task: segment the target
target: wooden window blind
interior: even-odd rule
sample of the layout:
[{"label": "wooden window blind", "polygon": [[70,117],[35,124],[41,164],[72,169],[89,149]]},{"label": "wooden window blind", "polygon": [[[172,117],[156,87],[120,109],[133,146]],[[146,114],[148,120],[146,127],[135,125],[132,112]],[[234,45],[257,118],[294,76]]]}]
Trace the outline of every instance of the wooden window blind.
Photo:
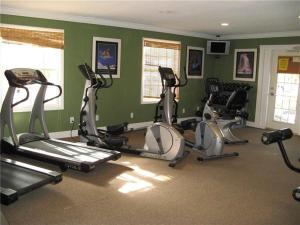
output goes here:
[{"label": "wooden window blind", "polygon": [[33,30],[17,28],[0,27],[0,37],[5,40],[18,42],[23,43],[27,43],[36,45],[44,47],[47,47],[60,49],[64,49],[64,33],[62,32],[45,31]]},{"label": "wooden window blind", "polygon": [[156,41],[148,40],[144,40],[144,46],[149,47],[156,48],[171,49],[176,50],[180,50],[181,46],[181,45],[177,43],[165,42]]},{"label": "wooden window blind", "polygon": [[[168,67],[172,68],[176,74],[178,74],[181,44],[180,42],[167,41],[156,39],[144,39],[143,42],[143,81],[142,96],[143,102],[152,102],[150,101],[156,102],[160,97],[162,87],[160,75],[158,71],[158,66]],[[180,96],[177,88],[176,93],[177,98]]]}]

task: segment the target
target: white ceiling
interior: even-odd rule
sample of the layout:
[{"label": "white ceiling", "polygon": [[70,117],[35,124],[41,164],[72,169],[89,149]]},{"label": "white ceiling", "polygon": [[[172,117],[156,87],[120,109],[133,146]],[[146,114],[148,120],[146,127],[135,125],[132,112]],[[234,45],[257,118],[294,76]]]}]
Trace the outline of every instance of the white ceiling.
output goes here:
[{"label": "white ceiling", "polygon": [[[82,21],[91,21],[96,23],[136,28],[149,30],[168,31],[172,33],[189,34],[206,37],[218,35],[227,36],[256,34],[280,32],[286,33],[293,32],[300,33],[300,0],[296,1],[289,1],[285,0],[277,1],[248,1],[244,0],[236,1],[225,0],[221,1],[164,1],[160,0],[152,1],[131,1],[125,0],[121,1],[81,0],[62,0],[58,1],[52,0],[2,0],[1,5],[2,9],[2,13],[57,19],[75,20]],[[221,22],[227,22],[230,24],[227,28],[220,25]]]}]

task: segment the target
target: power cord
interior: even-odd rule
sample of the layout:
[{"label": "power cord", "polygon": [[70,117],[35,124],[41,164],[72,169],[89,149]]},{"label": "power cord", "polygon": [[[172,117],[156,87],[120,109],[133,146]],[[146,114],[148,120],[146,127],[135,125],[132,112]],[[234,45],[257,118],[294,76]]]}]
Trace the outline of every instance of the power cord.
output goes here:
[{"label": "power cord", "polygon": [[74,130],[75,120],[74,120],[71,127],[70,132],[70,136],[72,140],[74,140],[73,137],[72,131]]}]

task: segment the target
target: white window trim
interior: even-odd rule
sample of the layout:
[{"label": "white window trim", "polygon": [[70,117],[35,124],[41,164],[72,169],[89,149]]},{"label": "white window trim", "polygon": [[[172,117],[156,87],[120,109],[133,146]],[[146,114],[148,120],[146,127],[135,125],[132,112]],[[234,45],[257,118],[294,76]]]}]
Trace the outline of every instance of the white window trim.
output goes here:
[{"label": "white window trim", "polygon": [[[144,56],[145,58],[144,49],[144,41],[147,40],[152,41],[156,41],[172,43],[179,44],[181,45],[181,41],[174,41],[170,40],[160,39],[151,38],[143,37],[142,40],[142,60],[141,77],[141,104],[145,105],[152,104],[157,104],[160,100],[160,98],[157,100],[144,101],[143,95],[144,91],[144,81],[143,77],[144,67]],[[181,57],[181,51],[180,49],[180,54],[178,55],[178,59],[179,61],[177,71],[181,72],[180,71]]]},{"label": "white window trim", "polygon": [[[61,98],[61,104],[60,104],[57,106],[51,106],[47,105],[47,102],[45,105],[45,111],[53,111],[64,110],[64,48],[61,53],[62,54],[61,59],[61,69],[60,73],[62,77],[61,84],[62,91],[62,95],[58,98]],[[59,29],[40,27],[28,26],[0,23],[0,26],[8,28],[12,28],[28,30],[51,31],[49,32],[59,32],[64,33],[64,31],[63,29]],[[32,111],[32,107],[23,107],[22,109],[14,108],[14,112],[30,112]],[[4,98],[2,99],[4,102],[5,95]]]}]

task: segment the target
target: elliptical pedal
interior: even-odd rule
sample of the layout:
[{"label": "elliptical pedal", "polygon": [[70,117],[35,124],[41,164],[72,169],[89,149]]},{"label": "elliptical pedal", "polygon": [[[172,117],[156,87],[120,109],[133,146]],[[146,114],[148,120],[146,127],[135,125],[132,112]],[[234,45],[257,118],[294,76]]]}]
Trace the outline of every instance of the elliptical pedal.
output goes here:
[{"label": "elliptical pedal", "polygon": [[174,159],[170,161],[169,166],[170,167],[174,168],[177,164],[184,160],[190,153],[190,151],[184,151],[182,155],[178,157],[177,157]]},{"label": "elliptical pedal", "polygon": [[220,155],[204,156],[201,157],[201,156],[197,158],[197,160],[203,162],[201,161],[206,161],[220,159],[224,158],[235,157],[239,156],[239,153],[235,152],[231,153],[228,153]]}]

